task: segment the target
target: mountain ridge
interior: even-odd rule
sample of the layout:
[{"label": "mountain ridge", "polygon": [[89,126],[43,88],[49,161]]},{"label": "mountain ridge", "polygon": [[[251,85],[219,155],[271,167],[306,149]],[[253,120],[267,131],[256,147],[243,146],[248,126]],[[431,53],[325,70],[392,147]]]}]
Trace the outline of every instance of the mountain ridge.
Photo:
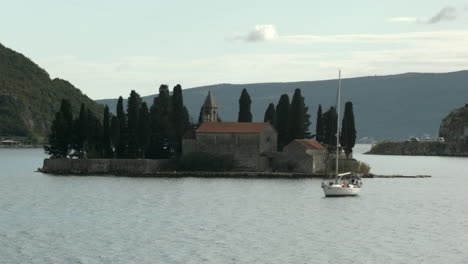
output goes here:
[{"label": "mountain ridge", "polygon": [[[468,98],[468,70],[454,72],[440,73],[425,73],[411,72],[390,75],[343,78],[342,102],[352,101],[354,105],[358,138],[371,137],[381,140],[399,140],[414,136],[421,136],[425,134],[437,137],[440,124],[446,113],[451,111],[459,105],[465,104]],[[335,104],[337,82],[336,78],[327,80],[288,82],[272,82],[241,84],[216,84],[183,89],[184,100],[193,120],[198,120],[199,110],[208,91],[212,92],[218,103],[220,118],[225,121],[237,121],[238,99],[243,88],[247,89],[252,100],[252,112],[254,121],[263,121],[263,116],[268,104],[272,102],[276,105],[281,94],[285,93],[289,95],[291,100],[294,89],[300,88],[312,118],[311,132],[315,130],[316,111],[320,103],[325,110]],[[95,100],[103,104],[108,104],[111,110],[115,111],[116,99]],[[152,104],[155,94],[142,97],[145,102]]]}]

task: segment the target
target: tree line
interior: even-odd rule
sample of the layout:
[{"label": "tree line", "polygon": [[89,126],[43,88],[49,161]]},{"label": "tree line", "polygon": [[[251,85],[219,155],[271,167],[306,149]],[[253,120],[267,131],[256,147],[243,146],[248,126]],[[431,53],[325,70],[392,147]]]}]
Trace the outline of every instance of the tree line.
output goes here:
[{"label": "tree line", "polygon": [[[264,122],[269,122],[274,126],[278,133],[278,150],[282,150],[284,146],[288,144],[295,139],[309,139],[314,138],[319,142],[331,148],[336,148],[337,122],[338,115],[335,107],[331,107],[327,112],[323,113],[321,105],[318,106],[316,132],[314,136],[309,129],[311,124],[309,110],[305,103],[305,99],[302,95],[300,89],[295,89],[291,102],[287,93],[281,96],[276,106],[272,103],[269,104],[264,115]],[[341,146],[347,155],[351,153],[355,144],[356,134],[352,102],[346,102],[345,107],[344,116],[342,122],[341,131],[339,140]],[[239,101],[239,105],[238,122],[252,122],[251,105],[251,99],[246,89],[243,89]]]},{"label": "tree line", "polygon": [[171,96],[167,85],[161,85],[159,89],[159,95],[155,98],[150,108],[141,98],[138,93],[132,90],[127,102],[127,110],[124,109],[123,98],[119,97],[116,109],[116,115],[111,114],[106,106],[101,120],[82,104],[78,118],[73,118],[72,108],[69,100],[62,100],[60,108],[56,115],[51,127],[51,131],[48,137],[49,144],[44,147],[46,153],[53,158],[71,158],[75,157],[82,158],[150,158],[159,159],[180,155],[182,147],[182,138],[185,132],[193,127],[189,120],[189,113],[183,102],[182,88],[179,84],[175,86]]},{"label": "tree line", "polygon": [[[161,85],[159,89],[159,95],[154,98],[151,108],[142,100],[139,94],[132,90],[128,98],[126,111],[123,107],[123,97],[119,97],[116,109],[116,115],[110,114],[108,106],[105,107],[102,119],[96,117],[83,103],[78,117],[73,118],[72,108],[69,100],[63,100],[52,124],[49,136],[49,144],[44,147],[45,151],[53,158],[77,157],[82,158],[148,158],[159,159],[179,156],[182,152],[182,137],[189,130],[194,129],[202,123],[201,112],[198,124],[191,124],[188,111],[183,102],[182,88],[179,84],[175,86],[171,96],[167,85]],[[309,110],[300,89],[295,89],[291,102],[287,93],[281,96],[276,106],[271,102],[264,113],[264,122],[270,122],[278,132],[278,150],[281,151],[283,147],[295,139],[307,139],[314,138],[319,142],[331,148],[336,147],[337,124],[337,112],[333,106],[323,114],[321,105],[318,106],[316,132],[314,136],[309,130],[311,124]],[[340,137],[340,145],[348,156],[355,144],[356,134],[354,119],[353,106],[351,102],[346,102]],[[247,90],[243,88],[239,101],[238,122],[252,122],[251,100]]]}]

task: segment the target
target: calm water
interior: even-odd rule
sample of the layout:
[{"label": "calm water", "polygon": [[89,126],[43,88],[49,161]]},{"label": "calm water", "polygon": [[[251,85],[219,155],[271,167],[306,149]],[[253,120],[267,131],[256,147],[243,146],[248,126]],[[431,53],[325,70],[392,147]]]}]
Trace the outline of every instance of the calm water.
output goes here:
[{"label": "calm water", "polygon": [[[71,177],[51,176],[32,172],[42,164],[42,150],[0,150],[0,263],[408,263],[468,263],[468,158],[382,156],[354,155],[372,166],[374,173],[415,175],[430,174],[434,178],[426,179],[365,179],[361,196],[354,198],[323,198],[319,180],[274,180],[200,179],[194,178],[170,179],[110,177]],[[369,146],[358,146],[357,152],[365,150]]]}]

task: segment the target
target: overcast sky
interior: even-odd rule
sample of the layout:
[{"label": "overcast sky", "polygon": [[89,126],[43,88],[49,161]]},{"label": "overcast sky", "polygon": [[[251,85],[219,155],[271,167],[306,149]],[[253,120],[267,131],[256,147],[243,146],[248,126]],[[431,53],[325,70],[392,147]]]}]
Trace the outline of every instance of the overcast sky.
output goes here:
[{"label": "overcast sky", "polygon": [[223,1],[219,0],[175,1],[130,1],[50,0],[32,1],[2,1],[0,21],[0,43],[26,55],[55,77],[68,80],[93,99],[112,98],[122,95],[126,98],[133,88],[142,95],[154,94],[162,82],[172,87],[179,83],[185,88],[221,83],[242,83],[316,80],[336,78],[338,68],[342,69],[344,77],[393,74],[407,72],[445,72],[468,69],[468,1],[397,0],[389,1],[362,0],[344,1],[261,1],[249,0]]}]

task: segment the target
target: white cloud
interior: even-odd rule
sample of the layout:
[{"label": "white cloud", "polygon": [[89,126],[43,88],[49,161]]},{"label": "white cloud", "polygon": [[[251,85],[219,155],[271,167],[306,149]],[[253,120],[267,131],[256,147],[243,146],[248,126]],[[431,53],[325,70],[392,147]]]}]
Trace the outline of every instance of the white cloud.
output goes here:
[{"label": "white cloud", "polygon": [[256,25],[253,30],[246,35],[237,37],[237,39],[242,39],[248,42],[256,42],[273,40],[278,38],[278,34],[274,25],[269,24],[267,25]]},{"label": "white cloud", "polygon": [[420,18],[414,17],[394,17],[387,20],[390,22],[420,22],[421,20]]}]

